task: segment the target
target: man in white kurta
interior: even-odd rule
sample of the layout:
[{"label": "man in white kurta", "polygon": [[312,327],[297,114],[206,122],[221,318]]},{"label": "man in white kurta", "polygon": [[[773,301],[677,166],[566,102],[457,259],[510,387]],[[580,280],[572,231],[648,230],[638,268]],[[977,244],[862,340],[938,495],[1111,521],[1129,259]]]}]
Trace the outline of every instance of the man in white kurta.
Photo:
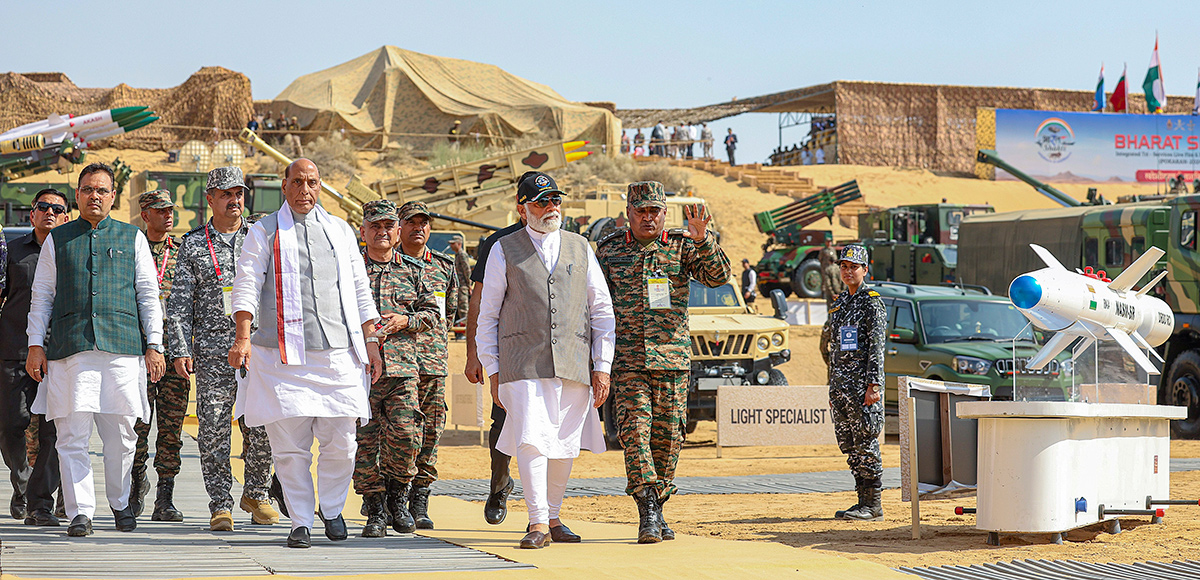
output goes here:
[{"label": "man in white kurta", "polygon": [[596,409],[607,396],[614,345],[615,321],[608,289],[596,257],[583,237],[561,230],[561,193],[550,176],[532,171],[523,176],[518,185],[518,211],[527,221],[526,228],[502,238],[490,252],[483,284],[477,334],[479,359],[491,382],[493,397],[508,413],[496,449],[517,459],[531,526],[519,545],[523,548],[540,548],[550,541],[577,542],[581,539],[559,521],[559,512],[574,458],[585,448],[597,453],[605,451],[605,443]]},{"label": "man in white kurta", "polygon": [[333,217],[315,203],[320,190],[319,170],[310,160],[300,158],[287,167],[283,188],[286,202],[281,209],[251,226],[238,259],[230,306],[236,322],[236,338],[228,357],[231,365],[245,371],[245,378],[239,381],[235,414],[244,415],[247,426],[266,426],[277,474],[283,490],[285,509],[292,522],[289,547],[309,548],[315,509],[311,448],[314,437],[319,443],[317,488],[326,537],[335,541],[348,537],[341,513],[349,491],[356,448],[356,419],[369,420],[368,387],[383,371],[373,324],[379,317],[353,231],[343,220]]},{"label": "man in white kurta", "polygon": [[29,350],[26,366],[30,376],[41,383],[32,409],[55,423],[64,502],[69,523],[68,536],[90,536],[96,505],[93,475],[88,449],[93,422],[102,440],[107,498],[119,531],[133,531],[137,521],[129,506],[131,471],[136,442],[135,421],[151,419],[146,390],[147,373],[155,382],[166,372],[162,349],[163,315],[155,266],[145,234],[133,226],[108,217],[115,198],[112,169],[98,162],[82,169],[76,195],[81,217],[52,231],[43,244],[33,280],[27,330]]}]

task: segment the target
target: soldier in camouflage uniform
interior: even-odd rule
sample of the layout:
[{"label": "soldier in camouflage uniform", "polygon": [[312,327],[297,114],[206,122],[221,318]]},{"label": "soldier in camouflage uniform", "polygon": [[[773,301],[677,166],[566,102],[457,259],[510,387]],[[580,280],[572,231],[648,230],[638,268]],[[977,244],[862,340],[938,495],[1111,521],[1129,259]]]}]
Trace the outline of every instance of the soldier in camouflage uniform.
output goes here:
[{"label": "soldier in camouflage uniform", "polygon": [[833,246],[832,239],[826,239],[825,246],[819,253],[821,284],[822,294],[828,309],[832,304],[834,300],[844,289],[844,285],[841,280],[839,267],[837,261],[837,253]]},{"label": "soldier in camouflage uniform", "polygon": [[449,247],[454,253],[454,269],[459,282],[458,307],[450,319],[451,324],[466,320],[471,289],[471,280],[472,267],[461,236],[456,236],[449,242]]},{"label": "soldier in camouflage uniform", "polygon": [[882,386],[884,382],[884,347],[887,322],[886,309],[877,293],[864,285],[869,259],[867,249],[860,245],[848,245],[843,249],[839,266],[847,290],[839,295],[831,308],[820,338],[820,349],[829,367],[829,394],[831,413],[840,450],[848,455],[847,461],[856,481],[858,503],[846,510],[837,512],[836,517],[859,520],[882,519],[881,492],[883,472],[878,438],[883,427]]},{"label": "soldier in camouflage uniform", "polygon": [[[147,380],[147,395],[157,423],[154,465],[158,478],[157,491],[152,521],[183,521],[183,514],[173,506],[174,478],[179,474],[182,427],[191,388],[188,378],[172,371],[171,358],[167,357],[167,371],[157,383]],[[140,195],[141,216],[146,225],[146,234],[154,261],[160,289],[160,300],[165,307],[171,292],[180,243],[170,232],[174,225],[174,205],[169,190],[156,190]],[[135,425],[137,440],[132,470],[132,480],[129,502],[135,516],[140,516],[144,509],[144,499],[149,489],[146,464],[148,460],[150,424],[139,419]]]},{"label": "soldier in camouflage uniform", "polygon": [[422,262],[393,249],[399,238],[398,216],[395,204],[386,200],[376,200],[363,205],[364,222],[360,232],[366,246],[366,268],[373,294],[381,316],[380,350],[384,365],[383,374],[370,388],[371,421],[358,427],[353,484],[356,492],[363,496],[368,519],[362,531],[362,537],[384,537],[390,513],[393,529],[399,533],[413,532],[417,527],[406,505],[413,478],[417,474],[416,459],[421,449],[424,417],[419,408],[418,389],[417,334],[438,327],[438,305],[434,295],[421,281]]},{"label": "soldier in camouflage uniform", "polygon": [[[242,217],[245,187],[240,167],[232,166],[213,169],[208,175],[206,198],[213,215],[209,222],[185,235],[180,249],[174,289],[168,303],[166,324],[169,349],[177,372],[182,375],[196,374],[198,433],[202,473],[210,500],[210,530],[215,531],[233,531],[232,473],[230,464],[233,408],[237,389],[236,370],[228,366],[227,357],[235,337],[231,295],[236,266],[249,226]],[[252,523],[267,525],[277,523],[280,516],[268,501],[272,456],[268,437],[265,427],[249,427],[239,418],[243,443],[244,477],[240,508],[251,514]]]},{"label": "soldier in camouflage uniform", "polygon": [[398,211],[401,226],[399,251],[420,264],[421,280],[425,287],[435,294],[439,309],[439,318],[433,328],[416,335],[418,347],[416,353],[419,370],[418,394],[424,421],[422,445],[416,460],[417,474],[412,483],[408,508],[418,529],[433,529],[434,525],[428,514],[429,487],[437,478],[436,462],[438,445],[446,423],[447,407],[445,399],[445,387],[447,371],[447,338],[451,320],[458,309],[459,287],[454,258],[430,249],[425,245],[430,231],[430,217],[425,203],[414,201],[403,204]]},{"label": "soldier in camouflage uniform", "polygon": [[627,198],[630,226],[614,231],[598,243],[597,256],[609,284],[617,323],[615,354],[612,372],[615,416],[624,453],[628,483],[626,491],[637,501],[640,518],[638,543],[652,543],[675,537],[660,513],[662,506],[676,490],[673,480],[686,422],[690,344],[688,321],[689,281],[693,278],[710,288],[728,283],[731,273],[729,260],[706,227],[711,218],[703,205],[686,208],[687,229],[664,230],[665,194],[659,182],[640,182],[629,185]]}]

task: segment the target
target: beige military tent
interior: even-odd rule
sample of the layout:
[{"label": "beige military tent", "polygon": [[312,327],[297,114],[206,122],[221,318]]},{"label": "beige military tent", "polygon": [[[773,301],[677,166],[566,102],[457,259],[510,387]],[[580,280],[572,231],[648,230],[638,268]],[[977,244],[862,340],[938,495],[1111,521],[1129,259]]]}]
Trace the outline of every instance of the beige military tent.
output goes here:
[{"label": "beige military tent", "polygon": [[612,147],[619,141],[621,123],[610,111],[567,100],[549,87],[513,75],[493,65],[427,55],[387,45],[377,50],[340,65],[297,78],[270,103],[258,103],[256,109],[296,117],[302,130],[323,132],[343,130],[360,146],[377,146],[400,138],[423,148],[448,134],[456,120],[461,121],[460,135],[470,139],[474,133],[496,146],[533,133],[547,140],[587,140]]}]

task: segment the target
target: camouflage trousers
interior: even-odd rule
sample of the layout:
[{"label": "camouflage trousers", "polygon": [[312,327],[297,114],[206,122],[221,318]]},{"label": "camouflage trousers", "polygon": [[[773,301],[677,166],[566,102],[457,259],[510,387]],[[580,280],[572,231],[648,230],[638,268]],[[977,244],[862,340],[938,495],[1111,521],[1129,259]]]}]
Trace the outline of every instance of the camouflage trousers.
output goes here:
[{"label": "camouflage trousers", "polygon": [[[234,503],[231,493],[233,481],[231,464],[233,407],[237,389],[235,372],[224,357],[213,356],[195,359],[198,427],[198,441],[202,473],[206,490],[210,498],[209,507],[211,513],[224,510],[232,511]],[[248,427],[240,417],[238,422],[243,442],[241,456],[244,464],[242,496],[257,500],[267,500],[270,481],[272,457],[268,436],[265,427]]]},{"label": "camouflage trousers", "polygon": [[447,416],[447,406],[445,398],[446,376],[420,375],[418,389],[420,410],[424,417],[421,449],[416,459],[417,474],[413,480],[413,487],[429,487],[437,478],[436,464],[439,442],[445,427]]},{"label": "camouflage trousers", "polygon": [[360,495],[385,492],[387,479],[410,483],[417,472],[416,459],[421,449],[424,417],[419,409],[418,392],[418,379],[414,377],[383,377],[371,386],[369,398],[372,419],[365,424],[359,422],[353,479],[354,491]]},{"label": "camouflage trousers", "polygon": [[452,322],[464,321],[467,316],[470,294],[470,282],[459,285],[458,299],[456,312],[454,313]]},{"label": "camouflage trousers", "polygon": [[[191,386],[189,379],[169,371],[155,384],[147,380],[147,394],[154,420],[157,424],[155,447],[154,467],[159,479],[167,479],[176,477],[180,470],[181,461],[180,454],[182,443],[182,427],[187,408]],[[135,432],[137,436],[132,471],[134,477],[139,478],[145,473],[149,455],[149,437],[151,425],[139,419],[135,425]],[[171,370],[173,361],[169,361],[167,368]]]},{"label": "camouflage trousers", "polygon": [[836,437],[840,451],[848,455],[847,462],[852,473],[858,478],[869,481],[881,480],[883,472],[879,443],[878,439],[883,427],[884,417],[882,400],[869,407],[864,405],[865,385],[831,385],[829,393],[831,411]]},{"label": "camouflage trousers", "polygon": [[648,486],[652,487],[660,498],[666,499],[677,490],[673,482],[679,455],[685,435],[688,389],[688,371],[612,369],[612,393],[619,439],[624,449],[624,458],[627,476],[627,493],[631,495]]}]

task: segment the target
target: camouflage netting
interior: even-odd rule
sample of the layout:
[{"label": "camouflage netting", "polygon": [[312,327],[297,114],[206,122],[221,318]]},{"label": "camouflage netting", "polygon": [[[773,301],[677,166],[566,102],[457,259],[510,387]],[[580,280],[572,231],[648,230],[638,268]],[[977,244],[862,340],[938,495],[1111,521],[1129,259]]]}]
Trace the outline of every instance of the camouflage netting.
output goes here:
[{"label": "camouflage netting", "polygon": [[150,150],[163,150],[178,147],[180,143],[194,139],[211,140],[213,126],[221,129],[221,138],[230,138],[244,125],[253,113],[250,80],[243,74],[219,67],[205,67],[194,74],[181,85],[166,89],[140,89],[121,84],[111,89],[79,88],[62,73],[0,73],[0,131],[45,119],[52,114],[84,114],[122,106],[148,106],[161,120],[126,135],[102,140],[101,146]]},{"label": "camouflage netting", "polygon": [[618,143],[621,124],[608,109],[569,101],[547,86],[515,76],[493,65],[428,55],[387,46],[345,63],[297,78],[270,103],[258,103],[259,114],[295,116],[302,131],[323,133],[344,130],[358,146],[375,147],[382,145],[381,131],[394,134],[445,136],[456,120],[461,121],[460,135],[477,134],[499,146],[528,134],[539,135],[548,140],[590,140],[594,145]]}]

